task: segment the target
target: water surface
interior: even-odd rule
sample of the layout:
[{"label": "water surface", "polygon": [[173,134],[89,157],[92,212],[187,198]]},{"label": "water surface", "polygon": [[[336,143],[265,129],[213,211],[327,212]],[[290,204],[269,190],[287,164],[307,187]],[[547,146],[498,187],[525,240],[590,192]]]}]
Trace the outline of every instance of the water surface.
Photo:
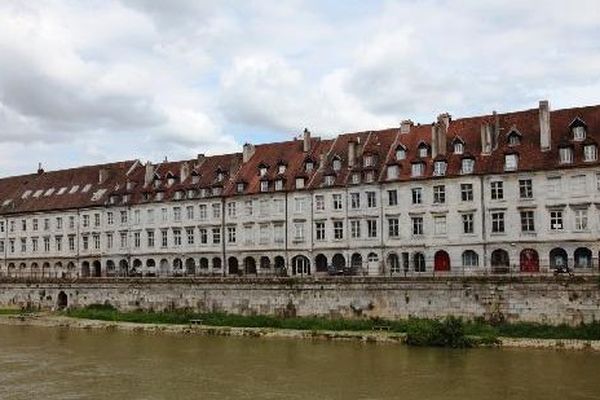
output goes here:
[{"label": "water surface", "polygon": [[458,399],[462,400],[477,399],[497,400],[512,399],[543,400],[562,399],[600,399],[600,353],[535,350],[487,349],[465,350],[421,349],[389,344],[364,344],[352,342],[295,341],[284,339],[261,339],[137,334],[121,332],[80,331],[45,328],[0,326],[0,399],[300,399]]}]

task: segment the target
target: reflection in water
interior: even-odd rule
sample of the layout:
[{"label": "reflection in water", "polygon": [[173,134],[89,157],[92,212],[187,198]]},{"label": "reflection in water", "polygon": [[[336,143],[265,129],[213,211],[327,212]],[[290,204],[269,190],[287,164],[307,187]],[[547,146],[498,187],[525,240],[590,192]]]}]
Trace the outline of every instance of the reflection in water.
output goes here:
[{"label": "reflection in water", "polygon": [[529,399],[598,399],[600,391],[600,355],[595,353],[494,349],[464,350],[418,349],[396,345],[231,338],[185,336],[156,336],[118,332],[80,331],[26,327],[0,327],[0,399],[197,399],[462,399]]}]

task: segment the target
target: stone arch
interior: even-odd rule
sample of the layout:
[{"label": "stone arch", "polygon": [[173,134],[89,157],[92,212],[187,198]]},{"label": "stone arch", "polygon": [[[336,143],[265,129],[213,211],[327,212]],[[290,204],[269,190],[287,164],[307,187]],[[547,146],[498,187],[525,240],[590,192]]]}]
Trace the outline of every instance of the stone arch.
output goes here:
[{"label": "stone arch", "polygon": [[139,259],[137,258],[133,260],[132,267],[128,275],[131,276],[139,276],[141,275],[141,271],[143,267],[143,262]]},{"label": "stone arch", "polygon": [[261,256],[260,259],[260,269],[263,270],[270,270],[271,266],[271,260],[266,256]]},{"label": "stone arch", "polygon": [[89,277],[90,275],[90,263],[87,261],[83,261],[82,263],[81,272],[81,276],[84,277]]},{"label": "stone arch", "polygon": [[317,272],[327,272],[328,270],[328,262],[327,257],[323,254],[318,254],[315,259],[315,267]]},{"label": "stone arch", "polygon": [[67,294],[63,291],[60,291],[57,296],[57,307],[60,309],[64,309],[68,307],[68,298]]},{"label": "stone arch", "polygon": [[208,270],[209,268],[209,262],[208,258],[204,257],[201,257],[199,261],[199,268],[202,270]]},{"label": "stone arch", "polygon": [[561,267],[568,267],[568,256],[566,251],[562,248],[555,248],[550,251],[549,255],[550,259],[550,267],[554,269]]},{"label": "stone arch", "polygon": [[534,249],[529,248],[523,249],[520,253],[520,272],[539,272],[540,268],[539,261],[539,257],[538,252]]},{"label": "stone arch", "polygon": [[388,255],[387,259],[387,263],[389,270],[390,273],[400,273],[401,269],[400,260],[398,256],[395,252],[393,252]]},{"label": "stone arch", "polygon": [[351,264],[350,262],[351,268],[353,273],[357,273],[362,270],[363,266],[363,259],[361,254],[359,253],[353,253],[351,257]]},{"label": "stone arch", "polygon": [[298,255],[292,258],[292,275],[310,275],[311,271],[310,270],[310,260],[306,256],[302,255]]},{"label": "stone arch", "polygon": [[425,255],[421,252],[415,252],[413,255],[413,268],[415,272],[425,272],[426,270],[426,264]]},{"label": "stone arch", "polygon": [[17,272],[16,273],[16,268],[15,264],[11,262],[12,263],[9,263],[7,268],[9,277],[11,277],[15,276]]},{"label": "stone arch", "polygon": [[449,254],[444,250],[438,250],[434,255],[434,271],[439,272],[447,272],[451,270],[451,264]]},{"label": "stone arch", "polygon": [[101,277],[102,275],[101,264],[99,260],[95,260],[92,264],[92,271],[91,269],[92,276],[97,277]]},{"label": "stone arch", "polygon": [[338,253],[333,256],[332,260],[332,264],[333,268],[336,272],[339,271],[343,271],[346,266],[346,262],[345,257],[340,253]]},{"label": "stone arch", "polygon": [[491,265],[493,273],[505,273],[509,272],[510,264],[509,254],[506,250],[502,249],[495,249],[491,254]]},{"label": "stone arch", "polygon": [[27,276],[27,267],[26,263],[22,262],[19,266],[19,275],[20,277],[24,277]]},{"label": "stone arch", "polygon": [[221,269],[222,265],[222,262],[220,258],[218,257],[214,257],[212,260],[212,265],[213,269]]},{"label": "stone arch", "polygon": [[254,258],[249,256],[246,256],[244,260],[244,273],[247,274],[257,274],[256,262]]},{"label": "stone arch", "polygon": [[187,258],[185,262],[185,271],[186,275],[195,275],[196,273],[196,263],[194,259],[194,258],[189,257],[191,258]]},{"label": "stone arch", "polygon": [[233,257],[229,257],[228,262],[228,274],[231,275],[238,275],[239,273],[239,267],[237,258]]},{"label": "stone arch", "polygon": [[473,250],[465,250],[462,254],[461,258],[463,267],[475,267],[479,266],[479,258],[478,253]]},{"label": "stone arch", "polygon": [[115,276],[116,274],[116,268],[115,264],[113,260],[107,260],[106,263],[106,275],[109,276]]},{"label": "stone arch", "polygon": [[575,250],[574,255],[574,268],[592,268],[592,253],[590,249],[585,247],[580,247]]},{"label": "stone arch", "polygon": [[76,271],[76,266],[74,262],[68,262],[67,266],[67,270],[66,274],[63,274],[63,277],[70,277],[74,275]]},{"label": "stone arch", "polygon": [[127,260],[125,259],[121,259],[119,262],[119,266],[118,275],[124,277],[124,276],[128,276],[129,270],[129,264]]},{"label": "stone arch", "polygon": [[[63,277],[64,273],[63,269],[63,265],[62,262],[59,261],[55,263],[54,268],[54,277]],[[48,276],[50,276],[50,272],[48,269]]]},{"label": "stone arch", "polygon": [[284,273],[285,269],[285,259],[281,256],[276,256],[274,259],[274,269],[276,273],[280,274]]},{"label": "stone arch", "polygon": [[146,276],[156,276],[156,262],[154,259],[150,258],[146,260]]},{"label": "stone arch", "polygon": [[169,263],[167,259],[161,259],[159,265],[159,276],[168,276],[169,274],[170,269],[169,268]]},{"label": "stone arch", "polygon": [[172,267],[172,272],[174,276],[181,276],[183,272],[183,262],[180,258],[176,258],[173,260]]},{"label": "stone arch", "polygon": [[31,265],[31,270],[30,275],[35,278],[36,277],[38,276],[40,272],[39,268],[39,264],[37,262],[33,262]]},{"label": "stone arch", "polygon": [[[44,262],[42,265],[41,277],[50,277],[51,275],[51,267],[49,262]],[[57,270],[56,267],[55,270]],[[56,264],[58,264],[57,262]],[[61,266],[62,268],[62,265]]]}]

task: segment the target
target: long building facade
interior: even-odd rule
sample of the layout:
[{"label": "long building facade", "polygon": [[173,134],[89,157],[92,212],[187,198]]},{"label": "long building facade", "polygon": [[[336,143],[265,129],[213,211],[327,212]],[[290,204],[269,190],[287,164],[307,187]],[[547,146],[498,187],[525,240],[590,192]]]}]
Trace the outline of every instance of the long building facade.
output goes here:
[{"label": "long building facade", "polygon": [[582,274],[599,273],[600,239],[600,164],[597,157],[600,138],[600,105],[551,111],[547,101],[541,101],[536,109],[457,119],[442,113],[433,124],[416,124],[409,120],[392,129],[343,134],[331,139],[312,138],[309,131],[291,141],[266,144],[245,144],[240,153],[210,156],[198,155],[195,159],[155,164],[134,160],[48,172],[39,169],[37,173],[0,179],[0,276],[33,278],[206,276],[210,275],[293,276],[345,275],[384,276],[523,274],[551,273],[555,267],[567,266]]}]

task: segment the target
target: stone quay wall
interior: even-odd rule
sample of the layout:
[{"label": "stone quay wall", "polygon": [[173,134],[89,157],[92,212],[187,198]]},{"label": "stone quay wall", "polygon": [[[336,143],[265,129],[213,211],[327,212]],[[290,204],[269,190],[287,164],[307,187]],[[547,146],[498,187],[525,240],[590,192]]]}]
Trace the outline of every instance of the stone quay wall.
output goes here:
[{"label": "stone quay wall", "polygon": [[60,306],[83,307],[92,304],[110,304],[121,310],[152,310],[157,311],[186,308],[201,312],[225,312],[246,315],[260,314],[284,316],[319,316],[337,318],[369,318],[402,319],[410,317],[437,318],[452,315],[468,319],[481,318],[511,321],[524,321],[554,324],[566,323],[572,325],[600,320],[600,283],[596,277],[568,279],[545,277],[532,278],[432,278],[428,279],[366,278],[347,278],[302,280],[286,278],[274,279],[257,278],[165,279],[146,280],[126,279],[94,279],[66,281],[29,281],[7,280],[0,281],[0,308],[56,309]]}]

